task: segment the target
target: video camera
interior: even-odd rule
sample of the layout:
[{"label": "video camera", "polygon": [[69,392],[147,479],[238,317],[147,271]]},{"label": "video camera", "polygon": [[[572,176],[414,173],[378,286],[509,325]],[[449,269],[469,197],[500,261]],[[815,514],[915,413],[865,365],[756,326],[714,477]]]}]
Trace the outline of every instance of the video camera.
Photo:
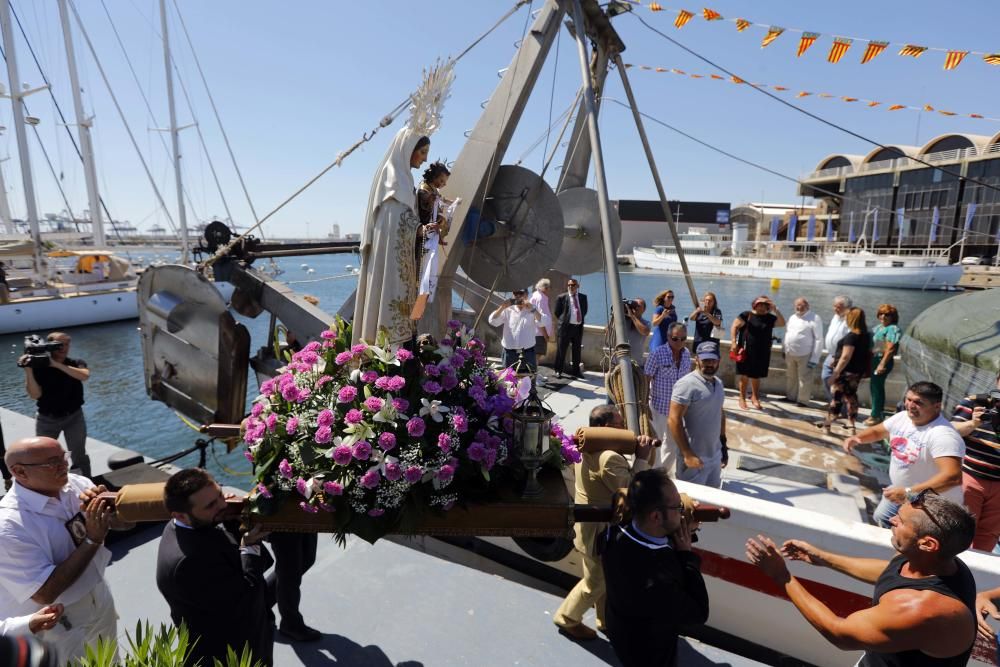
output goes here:
[{"label": "video camera", "polygon": [[43,368],[50,366],[51,356],[51,352],[61,350],[64,343],[57,341],[49,341],[38,335],[30,335],[25,337],[24,342],[24,356],[18,362],[18,367]]},{"label": "video camera", "polygon": [[633,299],[623,299],[623,306],[625,311],[628,312],[632,310],[638,306],[637,302]]},{"label": "video camera", "polygon": [[993,390],[987,393],[986,410],[983,416],[983,420],[990,422],[995,432],[1000,433],[1000,390]]}]

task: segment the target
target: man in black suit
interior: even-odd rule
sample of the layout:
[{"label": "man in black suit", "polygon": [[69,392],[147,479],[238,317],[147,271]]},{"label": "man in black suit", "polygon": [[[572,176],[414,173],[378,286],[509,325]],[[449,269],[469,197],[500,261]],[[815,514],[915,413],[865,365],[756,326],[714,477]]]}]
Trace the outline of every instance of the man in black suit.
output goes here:
[{"label": "man in black suit", "polygon": [[263,574],[274,561],[259,542],[266,535],[257,527],[245,534],[239,543],[220,525],[227,506],[221,488],[205,470],[192,467],[174,474],[165,485],[164,499],[172,518],[165,528],[159,545],[156,574],[157,586],[169,605],[173,624],[185,623],[195,644],[188,663],[193,664],[200,658],[203,665],[211,664],[214,657],[224,661],[229,645],[239,654],[247,643],[253,652],[253,657],[269,667],[273,662],[274,617],[271,611]]},{"label": "man in black suit", "polygon": [[559,295],[556,301],[554,312],[555,317],[558,323],[558,343],[555,364],[555,369],[558,377],[562,377],[564,364],[567,348],[572,344],[572,362],[569,374],[581,378],[580,362],[583,326],[587,311],[587,296],[579,292],[579,284],[577,280],[571,277],[567,283],[567,292]]}]

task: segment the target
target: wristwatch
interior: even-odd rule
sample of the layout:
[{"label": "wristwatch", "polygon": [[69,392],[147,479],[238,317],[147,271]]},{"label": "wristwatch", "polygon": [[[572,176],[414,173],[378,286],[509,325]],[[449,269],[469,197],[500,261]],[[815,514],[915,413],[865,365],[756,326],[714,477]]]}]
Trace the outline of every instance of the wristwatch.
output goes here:
[{"label": "wristwatch", "polygon": [[915,499],[918,494],[914,493],[910,487],[905,487],[904,492],[905,496],[908,502],[910,502]]},{"label": "wristwatch", "polygon": [[82,542],[89,545],[100,546],[104,543],[103,542],[99,542],[92,540],[89,536],[85,536]]}]

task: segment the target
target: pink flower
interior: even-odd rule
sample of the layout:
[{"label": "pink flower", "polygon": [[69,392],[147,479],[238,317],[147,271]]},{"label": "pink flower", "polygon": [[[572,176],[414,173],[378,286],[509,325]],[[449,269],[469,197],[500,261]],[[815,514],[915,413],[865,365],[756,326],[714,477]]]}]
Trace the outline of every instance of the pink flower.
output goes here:
[{"label": "pink flower", "polygon": [[336,333],[330,330],[326,330],[321,333],[321,338],[325,340],[331,340],[336,338]]},{"label": "pink flower", "polygon": [[302,352],[310,352],[314,353],[318,352],[321,346],[318,341],[311,341],[305,345]]},{"label": "pink flower", "polygon": [[360,479],[360,483],[364,488],[373,489],[379,485],[381,479],[377,470],[373,469],[365,473]]},{"label": "pink flower", "polygon": [[401,376],[392,376],[389,381],[388,386],[388,390],[395,393],[401,390],[405,385],[405,379]]},{"label": "pink flower", "polygon": [[248,449],[244,451],[244,456],[250,463],[254,463],[254,456],[250,449]]},{"label": "pink flower", "polygon": [[400,347],[396,352],[396,357],[399,361],[403,362],[409,360],[413,358],[413,354],[408,350],[404,348]]},{"label": "pink flower", "polygon": [[281,388],[281,394],[284,400],[291,402],[298,402],[299,396],[299,391],[294,382],[285,384]]},{"label": "pink flower", "polygon": [[261,483],[258,483],[257,488],[258,494],[265,499],[269,499],[273,497],[273,496],[266,486]]},{"label": "pink flower", "polygon": [[486,457],[487,450],[483,443],[477,442],[473,442],[468,448],[467,453],[470,460],[479,462],[483,461]]},{"label": "pink flower", "polygon": [[380,448],[387,452],[393,450],[397,444],[396,436],[390,432],[383,432],[379,437],[377,442]]},{"label": "pink flower", "polygon": [[569,464],[575,464],[582,461],[582,456],[579,450],[571,440],[564,440],[561,449],[562,458]]},{"label": "pink flower", "polygon": [[352,357],[351,353],[347,351],[340,353],[336,355],[335,360],[336,365],[343,365],[351,361]]},{"label": "pink flower", "polygon": [[310,367],[318,362],[319,358],[316,352],[304,350],[295,354],[299,355],[297,360],[306,365]]},{"label": "pink flower", "polygon": [[268,432],[274,432],[277,424],[278,419],[276,414],[272,413],[266,417],[265,421]]},{"label": "pink flower", "polygon": [[424,434],[426,427],[425,421],[418,417],[413,417],[408,421],[406,425],[409,435],[416,437],[420,437]]},{"label": "pink flower", "polygon": [[376,518],[384,515],[384,509],[375,508],[368,511],[367,515],[371,517]]},{"label": "pink flower", "polygon": [[334,462],[338,465],[348,465],[352,460],[352,451],[350,446],[344,445],[340,445],[335,448],[332,455]]},{"label": "pink flower", "polygon": [[294,434],[297,430],[299,422],[298,417],[293,416],[288,419],[285,427],[286,433],[290,435]]},{"label": "pink flower", "polygon": [[358,392],[355,387],[349,385],[341,388],[338,393],[338,402],[343,403],[351,403],[356,397]]},{"label": "pink flower", "polygon": [[276,383],[275,379],[271,378],[263,382],[260,386],[260,395],[269,395],[273,393]]},{"label": "pink flower", "polygon": [[332,430],[330,426],[320,426],[317,430],[314,437],[315,442],[322,444],[328,443],[332,438]]},{"label": "pink flower", "polygon": [[409,403],[406,399],[400,398],[394,398],[392,401],[393,407],[399,412],[405,412],[409,407]]},{"label": "pink flower", "polygon": [[295,402],[300,403],[300,404],[304,402],[311,396],[312,392],[309,388],[301,388],[298,392]]},{"label": "pink flower", "polygon": [[439,480],[443,482],[449,482],[453,478],[455,471],[455,466],[451,464],[446,464],[439,469],[436,475]]},{"label": "pink flower", "polygon": [[364,343],[359,343],[351,346],[351,351],[352,355],[357,356],[361,355],[363,353],[368,349],[368,345]]},{"label": "pink flower", "polygon": [[299,477],[296,481],[296,489],[298,493],[308,499],[311,495],[311,490],[307,482],[303,478]]},{"label": "pink flower", "polygon": [[343,487],[340,483],[333,481],[329,481],[324,483],[323,488],[324,492],[328,495],[333,496],[339,496],[343,494]]},{"label": "pink flower", "polygon": [[363,419],[363,414],[360,410],[356,409],[350,409],[345,416],[345,421],[349,424],[355,424],[360,423]]},{"label": "pink flower", "polygon": [[253,406],[251,412],[251,416],[255,418],[259,417],[263,411],[266,406],[262,403],[257,402]]},{"label": "pink flower", "polygon": [[299,503],[299,508],[303,511],[309,513],[314,514],[318,513],[318,509],[304,501]]},{"label": "pink flower", "polygon": [[460,414],[457,413],[458,408],[456,408],[456,412],[451,417],[452,425],[456,432],[461,433],[467,432],[468,428],[468,421],[466,416],[464,413]]},{"label": "pink flower", "polygon": [[377,412],[382,409],[384,403],[383,399],[373,396],[372,396],[365,400],[364,405],[369,411],[373,413]]},{"label": "pink flower", "polygon": [[317,390],[321,389],[324,385],[333,380],[333,377],[327,375],[323,375],[316,381],[315,388]]},{"label": "pink flower", "polygon": [[372,451],[371,445],[366,440],[361,440],[354,444],[352,448],[352,454],[353,458],[364,461],[369,459]]},{"label": "pink flower", "polygon": [[408,483],[413,484],[419,482],[423,474],[423,470],[418,466],[409,466],[403,473],[404,478]]},{"label": "pink flower", "polygon": [[390,462],[385,464],[385,477],[390,481],[397,481],[402,477],[403,473],[400,465],[395,462]]},{"label": "pink flower", "polygon": [[389,388],[390,376],[381,376],[376,379],[374,383],[376,388],[383,390],[388,390]]},{"label": "pink flower", "polygon": [[363,372],[360,377],[362,382],[369,384],[374,382],[378,377],[378,373],[372,370],[368,370]]},{"label": "pink flower", "polygon": [[287,479],[291,479],[294,475],[293,470],[291,465],[287,459],[283,459],[279,464],[278,469],[281,476]]},{"label": "pink flower", "polygon": [[450,453],[452,445],[451,437],[445,433],[441,433],[438,437],[437,443],[439,448],[446,454]]},{"label": "pink flower", "polygon": [[317,416],[317,425],[321,427],[330,427],[333,425],[335,417],[333,412],[329,409],[322,409]]}]

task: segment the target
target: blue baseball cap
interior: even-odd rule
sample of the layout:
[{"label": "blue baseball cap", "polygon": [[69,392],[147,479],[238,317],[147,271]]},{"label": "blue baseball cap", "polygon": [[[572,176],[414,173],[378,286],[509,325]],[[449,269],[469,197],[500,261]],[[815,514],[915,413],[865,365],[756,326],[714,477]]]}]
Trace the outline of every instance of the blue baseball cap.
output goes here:
[{"label": "blue baseball cap", "polygon": [[708,359],[719,360],[720,358],[717,345],[710,341],[706,341],[699,344],[696,349],[696,355],[698,359]]}]

